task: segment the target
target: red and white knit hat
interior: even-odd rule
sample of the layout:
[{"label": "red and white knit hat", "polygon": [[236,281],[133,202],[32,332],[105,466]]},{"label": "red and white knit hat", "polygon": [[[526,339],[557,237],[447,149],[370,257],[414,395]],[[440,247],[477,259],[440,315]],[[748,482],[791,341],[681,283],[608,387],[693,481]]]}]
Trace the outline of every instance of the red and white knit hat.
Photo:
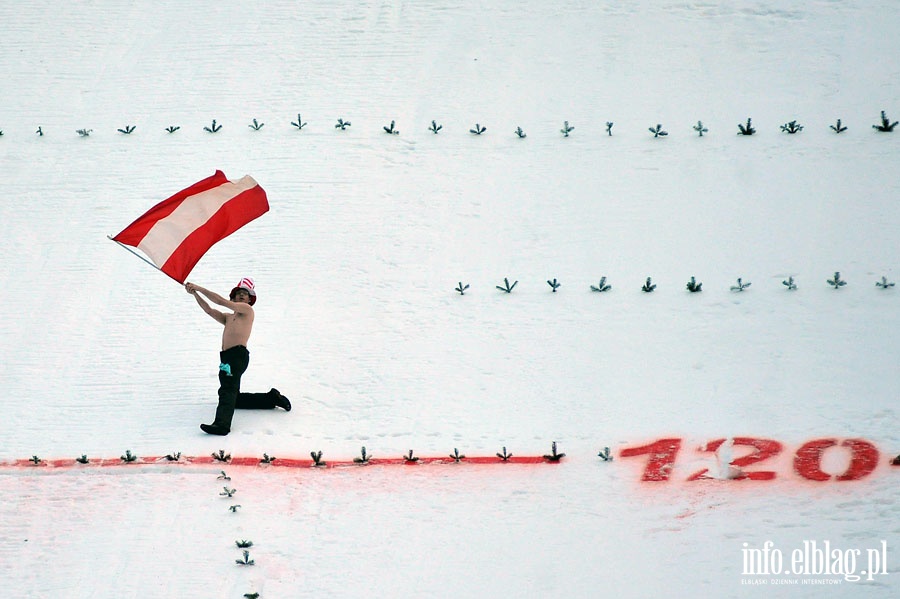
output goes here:
[{"label": "red and white knit hat", "polygon": [[255,304],[257,298],[256,297],[255,286],[252,278],[248,277],[243,277],[240,281],[231,291],[229,297],[233,300],[235,293],[240,289],[244,289],[249,293],[250,297],[249,303],[251,306]]}]

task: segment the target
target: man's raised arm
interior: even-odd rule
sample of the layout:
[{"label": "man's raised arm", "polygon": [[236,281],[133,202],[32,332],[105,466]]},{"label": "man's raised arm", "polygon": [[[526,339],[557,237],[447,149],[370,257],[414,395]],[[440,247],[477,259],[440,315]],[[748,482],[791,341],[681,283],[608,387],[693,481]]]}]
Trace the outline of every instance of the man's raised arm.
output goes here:
[{"label": "man's raised arm", "polygon": [[212,296],[216,296],[222,299],[224,299],[200,286],[187,282],[184,287],[188,293],[194,296],[198,304],[204,311],[222,325],[226,324],[226,318],[225,314],[211,307],[207,301],[201,296],[201,292],[215,302]]}]

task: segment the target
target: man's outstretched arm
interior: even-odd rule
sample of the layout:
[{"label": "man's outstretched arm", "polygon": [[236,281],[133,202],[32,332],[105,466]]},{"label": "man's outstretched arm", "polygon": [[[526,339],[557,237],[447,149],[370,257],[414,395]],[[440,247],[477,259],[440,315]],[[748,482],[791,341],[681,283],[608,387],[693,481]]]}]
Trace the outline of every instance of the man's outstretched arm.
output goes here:
[{"label": "man's outstretched arm", "polygon": [[225,314],[211,307],[207,301],[200,295],[202,293],[213,299],[210,295],[216,295],[201,287],[189,282],[186,282],[185,287],[186,291],[193,296],[202,309],[219,323],[224,325],[226,322],[226,318]]}]

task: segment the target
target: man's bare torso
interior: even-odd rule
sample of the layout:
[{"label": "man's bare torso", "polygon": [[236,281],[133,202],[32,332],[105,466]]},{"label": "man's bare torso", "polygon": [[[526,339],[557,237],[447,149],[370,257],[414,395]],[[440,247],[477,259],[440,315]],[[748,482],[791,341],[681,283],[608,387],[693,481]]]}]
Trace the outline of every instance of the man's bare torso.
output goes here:
[{"label": "man's bare torso", "polygon": [[222,351],[238,345],[247,345],[252,328],[254,317],[254,312],[250,310],[245,313],[237,313],[225,314],[225,319],[222,343]]}]

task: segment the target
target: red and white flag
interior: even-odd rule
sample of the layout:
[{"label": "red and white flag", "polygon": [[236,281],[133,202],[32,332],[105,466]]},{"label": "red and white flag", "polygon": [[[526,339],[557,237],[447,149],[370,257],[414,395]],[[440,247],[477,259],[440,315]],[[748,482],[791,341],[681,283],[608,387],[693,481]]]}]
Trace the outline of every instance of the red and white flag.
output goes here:
[{"label": "red and white flag", "polygon": [[217,171],[214,175],[183,190],[156,205],[111,239],[124,245],[139,248],[163,272],[182,284],[200,258],[216,243],[267,212],[269,208],[266,193],[251,176],[245,176],[237,181],[229,181],[222,171]]}]

